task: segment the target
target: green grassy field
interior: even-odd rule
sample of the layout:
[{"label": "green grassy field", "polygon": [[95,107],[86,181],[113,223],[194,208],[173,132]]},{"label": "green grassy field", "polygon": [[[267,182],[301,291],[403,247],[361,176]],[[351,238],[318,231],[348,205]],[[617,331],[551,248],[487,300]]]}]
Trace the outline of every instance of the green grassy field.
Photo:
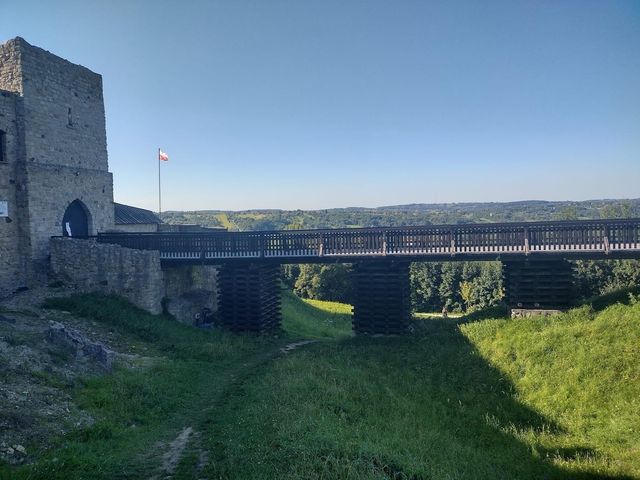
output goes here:
[{"label": "green grassy field", "polygon": [[290,336],[314,339],[343,339],[352,336],[351,317],[351,306],[335,302],[315,300],[299,299],[291,292],[284,290],[283,295],[282,313],[283,317],[283,328]]},{"label": "green grassy field", "polygon": [[[72,394],[96,419],[94,426],[63,437],[33,465],[12,469],[0,466],[0,477],[56,479],[147,478],[159,473],[168,446],[186,426],[194,432],[171,478],[340,479],[387,479],[640,478],[640,304],[611,306],[597,313],[585,307],[556,317],[515,320],[419,319],[413,336],[359,339],[350,335],[349,306],[325,302],[304,302],[286,293],[283,299],[283,323],[286,333],[278,338],[258,338],[191,329],[162,316],[150,316],[114,298],[93,296],[54,301],[52,305],[93,318],[129,338],[136,349],[155,358],[153,367],[118,370],[112,375],[87,380]],[[287,354],[279,353],[282,345],[300,337],[318,340]]]}]

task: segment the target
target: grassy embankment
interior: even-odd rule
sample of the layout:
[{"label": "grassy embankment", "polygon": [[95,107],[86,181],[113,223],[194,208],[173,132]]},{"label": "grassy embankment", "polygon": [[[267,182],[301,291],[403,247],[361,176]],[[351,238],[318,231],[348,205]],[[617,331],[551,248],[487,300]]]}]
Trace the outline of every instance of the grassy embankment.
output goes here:
[{"label": "grassy embankment", "polygon": [[[322,339],[284,356],[277,352],[284,339],[261,339],[188,329],[163,318],[144,314],[116,300],[96,297],[57,301],[55,306],[96,318],[131,336],[143,349],[163,357],[149,370],[119,370],[111,376],[90,380],[75,392],[79,402],[97,418],[95,426],[69,436],[34,466],[13,472],[16,478],[138,478],[152,474],[162,462],[163,447],[158,441],[170,442],[186,425],[197,431],[179,465],[174,478],[327,478],[331,479],[524,478],[640,478],[640,304],[612,306],[596,314],[585,307],[557,317],[520,320],[421,320],[415,335],[403,338],[350,338],[346,306],[304,303],[286,294],[283,305],[284,325],[290,336]],[[208,465],[198,468],[201,452],[208,452]]]}]

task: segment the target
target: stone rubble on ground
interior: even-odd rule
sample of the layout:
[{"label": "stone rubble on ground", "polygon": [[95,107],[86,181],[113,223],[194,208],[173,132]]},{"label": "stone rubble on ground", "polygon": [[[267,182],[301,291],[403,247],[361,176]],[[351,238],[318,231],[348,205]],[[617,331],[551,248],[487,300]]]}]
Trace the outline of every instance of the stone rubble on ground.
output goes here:
[{"label": "stone rubble on ground", "polygon": [[[9,446],[5,441],[0,444],[0,457],[13,463],[20,463],[22,459],[28,455],[26,449],[23,445],[17,444],[13,444],[13,446]],[[17,457],[19,458],[6,458],[9,457]]]},{"label": "stone rubble on ground", "polygon": [[0,386],[0,463],[19,465],[34,459],[33,451],[28,446],[32,445],[38,450],[48,448],[51,439],[76,429],[90,426],[95,421],[88,412],[79,408],[74,402],[71,391],[79,377],[106,374],[116,361],[125,368],[145,369],[154,364],[155,358],[125,352],[130,348],[126,341],[115,344],[118,351],[110,349],[112,342],[120,341],[109,335],[108,329],[98,327],[95,323],[66,312],[44,309],[41,306],[47,297],[70,295],[74,289],[39,287],[0,300]]},{"label": "stone rubble on ground", "polygon": [[115,352],[98,342],[93,342],[76,330],[66,327],[61,322],[51,321],[47,336],[49,340],[55,343],[62,343],[70,346],[76,350],[76,358],[81,360],[85,357],[96,361],[103,367],[108,370],[112,369],[113,362],[116,357]]}]

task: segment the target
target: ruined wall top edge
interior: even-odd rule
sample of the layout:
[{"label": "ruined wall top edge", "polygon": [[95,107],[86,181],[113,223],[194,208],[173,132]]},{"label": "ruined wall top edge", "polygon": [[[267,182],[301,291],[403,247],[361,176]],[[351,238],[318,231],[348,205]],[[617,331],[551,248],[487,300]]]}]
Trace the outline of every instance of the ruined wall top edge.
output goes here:
[{"label": "ruined wall top edge", "polygon": [[31,45],[19,36],[0,45],[0,88],[21,95],[24,130],[24,145],[23,152],[24,162],[90,168],[103,171],[108,170],[105,118],[102,77],[85,67],[74,64],[43,49]]},{"label": "ruined wall top edge", "polygon": [[24,39],[19,36],[0,44],[0,90],[13,93],[24,94],[25,86],[25,78],[22,71],[24,68],[24,60],[31,58],[35,58],[46,59],[47,62],[57,63],[59,67],[74,71],[75,75],[83,76],[91,82],[97,83],[102,91],[102,78],[100,74],[94,72],[88,68],[79,64],[75,64],[44,49],[30,44]]}]

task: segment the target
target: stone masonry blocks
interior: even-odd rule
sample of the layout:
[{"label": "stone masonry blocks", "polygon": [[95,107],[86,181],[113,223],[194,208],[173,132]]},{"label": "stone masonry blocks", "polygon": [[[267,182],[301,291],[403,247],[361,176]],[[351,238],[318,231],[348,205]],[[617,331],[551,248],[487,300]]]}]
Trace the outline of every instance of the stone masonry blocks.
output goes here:
[{"label": "stone masonry blocks", "polygon": [[162,302],[165,292],[163,275],[160,263],[159,252],[129,249],[110,244],[99,244],[93,239],[75,239],[67,237],[51,239],[51,269],[57,277],[76,286],[80,290],[86,292],[96,291],[121,295],[139,307],[155,314],[162,313]]}]

